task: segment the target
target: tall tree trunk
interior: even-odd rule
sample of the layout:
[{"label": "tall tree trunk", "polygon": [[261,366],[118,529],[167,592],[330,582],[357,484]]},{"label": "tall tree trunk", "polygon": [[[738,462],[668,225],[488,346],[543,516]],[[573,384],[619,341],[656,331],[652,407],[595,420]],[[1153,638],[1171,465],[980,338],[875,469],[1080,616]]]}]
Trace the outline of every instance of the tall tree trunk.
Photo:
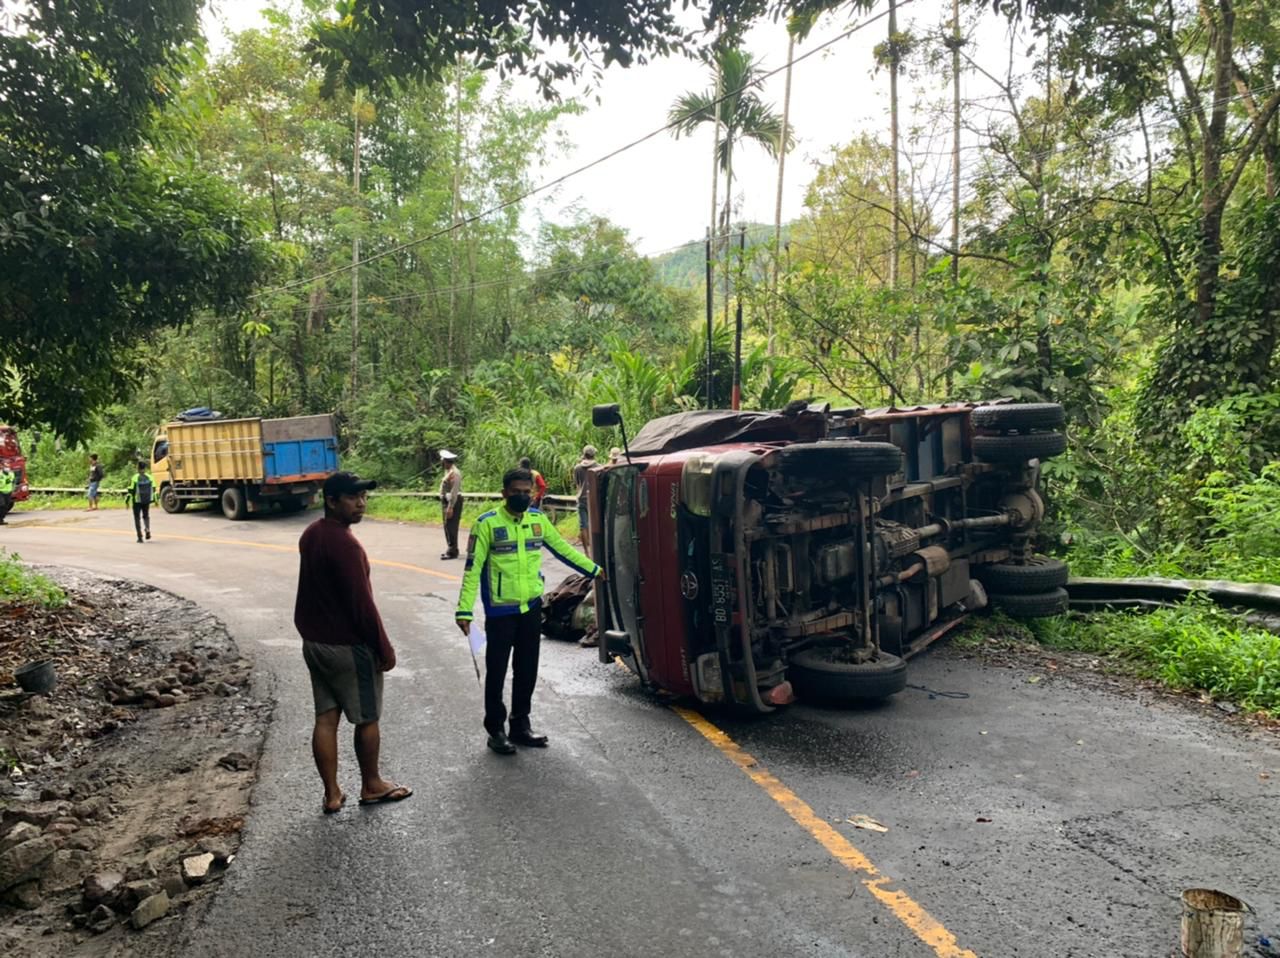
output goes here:
[{"label": "tall tree trunk", "polygon": [[897,0],[889,0],[888,15],[890,66],[891,149],[892,153],[891,176],[892,209],[891,238],[891,252],[889,266],[889,284],[892,289],[897,287],[899,270],[900,219],[899,168],[898,72],[899,64],[897,37]]},{"label": "tall tree trunk", "polygon": [[961,118],[960,46],[961,42],[959,0],[952,0],[952,39],[953,104],[952,191],[951,254],[951,277],[953,286],[958,286],[959,277],[960,190]]},{"label": "tall tree trunk", "polygon": [[1222,245],[1221,238],[1222,219],[1227,197],[1222,179],[1222,158],[1230,97],[1231,60],[1234,29],[1234,12],[1228,0],[1219,3],[1219,19],[1213,33],[1214,59],[1214,78],[1212,111],[1203,139],[1202,155],[1203,187],[1201,207],[1202,215],[1197,262],[1196,297],[1198,326],[1204,327],[1212,320],[1215,307]]},{"label": "tall tree trunk", "polygon": [[774,319],[778,297],[777,291],[781,248],[780,236],[781,232],[783,193],[786,149],[789,137],[789,114],[792,88],[793,58],[795,42],[794,34],[789,32],[781,135],[778,152],[778,168],[775,206],[774,241],[771,289],[767,315],[767,353],[771,358],[775,352],[774,329]]},{"label": "tall tree trunk", "polygon": [[351,291],[351,368],[350,372],[351,390],[351,406],[354,411],[357,397],[359,374],[359,348],[360,342],[359,319],[359,281],[360,239],[359,234],[362,224],[359,216],[360,194],[360,161],[361,157],[360,118],[361,95],[357,89],[354,101],[353,174],[353,188],[357,213],[355,231],[353,240]]},{"label": "tall tree trunk", "polygon": [[460,55],[456,65],[455,91],[454,142],[451,220],[448,325],[446,349],[446,366],[451,369],[455,366],[454,346],[458,276],[458,227],[461,205],[462,139],[462,62]]}]

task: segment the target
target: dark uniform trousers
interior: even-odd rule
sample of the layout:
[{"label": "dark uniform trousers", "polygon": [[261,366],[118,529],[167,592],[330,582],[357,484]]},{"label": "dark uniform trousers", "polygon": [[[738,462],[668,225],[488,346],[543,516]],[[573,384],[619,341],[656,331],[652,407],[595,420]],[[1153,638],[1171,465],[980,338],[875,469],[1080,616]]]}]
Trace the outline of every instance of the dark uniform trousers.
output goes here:
[{"label": "dark uniform trousers", "polygon": [[132,508],[135,528],[138,539],[142,539],[144,530],[149,537],[150,533],[149,510],[150,503],[141,503],[134,501]]},{"label": "dark uniform trousers", "polygon": [[512,661],[512,704],[510,719],[512,730],[528,731],[530,727],[531,700],[537,678],[541,625],[541,609],[536,607],[527,612],[515,615],[486,618],[487,631],[484,728],[491,734],[502,732],[508,715],[503,698],[508,661]]},{"label": "dark uniform trousers", "polygon": [[442,501],[442,507],[444,528],[446,540],[446,553],[451,556],[459,556],[458,536],[462,510],[462,504],[460,500],[451,515],[447,501]]}]

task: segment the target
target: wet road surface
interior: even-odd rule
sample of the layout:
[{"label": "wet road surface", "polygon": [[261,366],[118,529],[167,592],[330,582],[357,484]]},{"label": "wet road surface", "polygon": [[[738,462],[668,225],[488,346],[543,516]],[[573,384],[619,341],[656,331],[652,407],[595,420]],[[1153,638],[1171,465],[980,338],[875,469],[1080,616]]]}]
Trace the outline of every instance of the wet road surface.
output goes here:
[{"label": "wet road surface", "polygon": [[[1280,748],[1275,737],[1245,733],[1166,701],[1114,695],[1055,677],[1032,683],[1024,671],[983,666],[942,649],[913,663],[908,689],[883,706],[850,712],[797,706],[760,721],[682,711],[643,692],[625,669],[600,664],[593,652],[545,639],[533,722],[552,738],[551,748],[501,759],[484,748],[479,690],[465,642],[451,622],[461,565],[438,561],[440,530],[368,520],[356,529],[372,560],[375,592],[400,662],[387,679],[383,734],[383,772],[415,788],[408,802],[366,809],[353,806],[358,780],[349,743],[343,741],[342,776],[353,802],[340,814],[324,818],[309,749],[311,695],[292,622],[298,537],[315,513],[233,523],[212,512],[153,517],[153,542],[137,546],[126,513],[16,513],[0,542],[27,559],[137,579],[192,599],[223,619],[279,702],[265,748],[243,845],[209,914],[180,949],[182,954],[621,956],[660,954],[746,956],[1167,956],[1177,946],[1180,890],[1200,885],[1235,893],[1254,908],[1249,932],[1280,933]],[[886,832],[857,829],[846,820],[860,814],[885,825]]]}]

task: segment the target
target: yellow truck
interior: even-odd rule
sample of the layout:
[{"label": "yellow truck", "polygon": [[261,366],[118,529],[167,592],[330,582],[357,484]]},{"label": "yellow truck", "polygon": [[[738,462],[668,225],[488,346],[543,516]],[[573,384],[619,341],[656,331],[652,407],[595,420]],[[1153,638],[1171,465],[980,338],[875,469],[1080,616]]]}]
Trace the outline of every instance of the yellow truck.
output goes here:
[{"label": "yellow truck", "polygon": [[338,469],[336,421],[333,415],[316,415],[277,419],[177,419],[157,429],[151,455],[151,470],[158,488],[160,505],[168,514],[183,512],[192,501],[216,503],[228,519],[239,520],[254,512],[270,511],[273,507],[286,512],[302,510],[312,503],[325,478]]}]

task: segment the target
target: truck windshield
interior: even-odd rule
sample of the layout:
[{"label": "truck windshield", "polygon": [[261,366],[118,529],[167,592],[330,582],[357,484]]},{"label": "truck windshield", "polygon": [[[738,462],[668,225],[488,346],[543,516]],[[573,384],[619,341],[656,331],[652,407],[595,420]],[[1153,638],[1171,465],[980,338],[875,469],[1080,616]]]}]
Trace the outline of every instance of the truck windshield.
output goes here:
[{"label": "truck windshield", "polygon": [[608,592],[612,621],[628,634],[637,653],[641,652],[639,596],[639,544],[636,518],[637,488],[640,482],[638,467],[623,466],[610,469],[606,476],[607,487],[604,498],[604,552],[609,585]]}]

